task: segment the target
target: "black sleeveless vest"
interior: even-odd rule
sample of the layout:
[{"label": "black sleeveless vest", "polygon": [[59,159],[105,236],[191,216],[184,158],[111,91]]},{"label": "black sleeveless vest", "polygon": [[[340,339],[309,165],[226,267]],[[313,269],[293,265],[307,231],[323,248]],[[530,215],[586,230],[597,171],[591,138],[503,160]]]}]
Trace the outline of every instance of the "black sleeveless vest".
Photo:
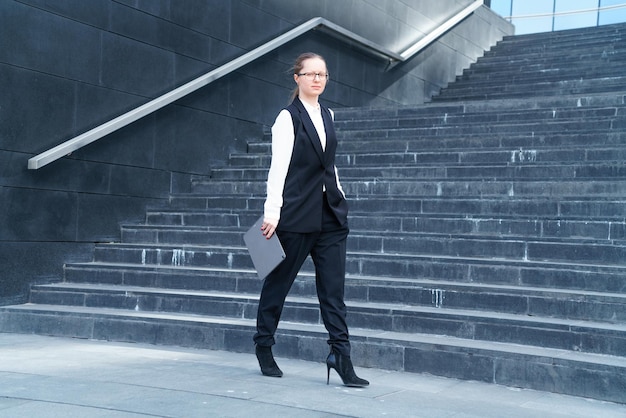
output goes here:
[{"label": "black sleeveless vest", "polygon": [[328,108],[320,105],[326,134],[326,149],[322,150],[320,139],[309,115],[301,101],[297,98],[286,109],[291,113],[294,129],[294,145],[283,192],[283,204],[277,230],[304,233],[320,231],[322,223],[323,194],[323,185],[330,206],[342,227],[347,224],[348,205],[342,193],[338,188],[334,169],[337,140],[333,125],[332,117]]}]

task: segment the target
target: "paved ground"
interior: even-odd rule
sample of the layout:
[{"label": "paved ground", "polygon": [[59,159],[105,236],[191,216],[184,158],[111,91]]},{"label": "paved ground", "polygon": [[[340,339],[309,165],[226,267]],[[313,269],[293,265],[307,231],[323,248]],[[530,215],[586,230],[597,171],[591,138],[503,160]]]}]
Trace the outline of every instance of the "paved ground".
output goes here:
[{"label": "paved ground", "polygon": [[331,373],[331,385],[326,385],[325,364],[276,358],[285,374],[284,378],[269,378],[261,375],[254,355],[135,344],[129,344],[0,333],[0,417],[272,417],[525,417],[626,417],[626,406],[586,399],[431,376],[363,368],[357,368],[358,374],[372,382],[368,389],[343,388],[337,375]]}]

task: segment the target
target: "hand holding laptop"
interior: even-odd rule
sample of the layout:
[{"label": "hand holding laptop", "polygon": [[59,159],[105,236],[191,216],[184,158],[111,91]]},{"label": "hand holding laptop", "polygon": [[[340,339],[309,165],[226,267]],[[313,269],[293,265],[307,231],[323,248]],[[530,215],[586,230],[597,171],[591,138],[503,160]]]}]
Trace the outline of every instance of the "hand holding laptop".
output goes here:
[{"label": "hand holding laptop", "polygon": [[268,239],[261,228],[265,217],[261,216],[244,235],[244,240],[260,280],[262,280],[284,260],[285,254],[281,244],[273,229]]}]

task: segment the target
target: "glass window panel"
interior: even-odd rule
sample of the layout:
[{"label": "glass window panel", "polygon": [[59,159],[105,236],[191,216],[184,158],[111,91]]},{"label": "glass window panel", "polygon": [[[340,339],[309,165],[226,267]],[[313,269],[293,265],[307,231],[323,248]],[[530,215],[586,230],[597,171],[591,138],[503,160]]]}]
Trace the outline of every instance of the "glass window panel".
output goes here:
[{"label": "glass window panel", "polygon": [[[504,17],[513,16],[512,22],[515,26],[515,33],[519,34],[568,29],[591,26],[626,22],[626,0],[491,0],[491,8],[497,13]],[[625,7],[598,12],[596,8],[623,4]],[[559,14],[560,13],[592,9],[592,11],[581,13]],[[523,17],[529,15],[541,15],[543,16]],[[554,11],[556,15],[552,15]]]},{"label": "glass window panel", "polygon": [[491,9],[496,13],[503,17],[507,17],[511,15],[511,7],[513,0],[491,0]]},{"label": "glass window panel", "polygon": [[513,0],[513,16],[540,14],[552,13],[554,5],[553,4],[553,0]]},{"label": "glass window panel", "polygon": [[[602,25],[616,23],[621,23],[626,22],[626,7],[622,7],[624,8],[619,8],[606,10],[600,12],[599,20],[599,24]],[[626,4],[626,0],[601,0],[601,7]]]},{"label": "glass window panel", "polygon": [[[597,14],[598,0],[556,0],[555,7],[555,11],[558,15],[555,15],[554,30],[560,30],[585,27],[594,26],[597,24]],[[574,12],[584,10],[590,10],[593,9],[593,11],[582,13],[560,14],[561,13]]]},{"label": "glass window panel", "polygon": [[511,21],[515,27],[515,34],[521,35],[522,34],[534,33],[543,32],[548,32],[552,30],[552,17],[551,16],[547,17],[527,18],[514,19]]},{"label": "glass window panel", "polygon": [[[513,0],[513,13],[514,18],[512,22],[516,28],[515,33],[518,34],[552,31],[552,24],[553,0]],[[522,17],[530,15],[548,15],[537,17]]]}]

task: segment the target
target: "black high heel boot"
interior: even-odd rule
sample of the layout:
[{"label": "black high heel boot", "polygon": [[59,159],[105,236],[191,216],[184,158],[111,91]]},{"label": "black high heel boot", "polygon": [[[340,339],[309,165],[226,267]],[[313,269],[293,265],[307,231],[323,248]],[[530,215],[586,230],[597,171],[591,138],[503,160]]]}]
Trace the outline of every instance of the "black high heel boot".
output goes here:
[{"label": "black high heel boot", "polygon": [[342,380],[344,385],[350,387],[365,387],[369,385],[368,381],[357,376],[354,370],[350,357],[341,354],[332,349],[326,361],[327,367],[327,384],[329,384],[330,369],[334,368]]},{"label": "black high heel boot", "polygon": [[262,346],[256,345],[255,352],[263,375],[273,377],[282,377],[283,373],[280,369],[275,361],[271,350],[271,346]]}]

